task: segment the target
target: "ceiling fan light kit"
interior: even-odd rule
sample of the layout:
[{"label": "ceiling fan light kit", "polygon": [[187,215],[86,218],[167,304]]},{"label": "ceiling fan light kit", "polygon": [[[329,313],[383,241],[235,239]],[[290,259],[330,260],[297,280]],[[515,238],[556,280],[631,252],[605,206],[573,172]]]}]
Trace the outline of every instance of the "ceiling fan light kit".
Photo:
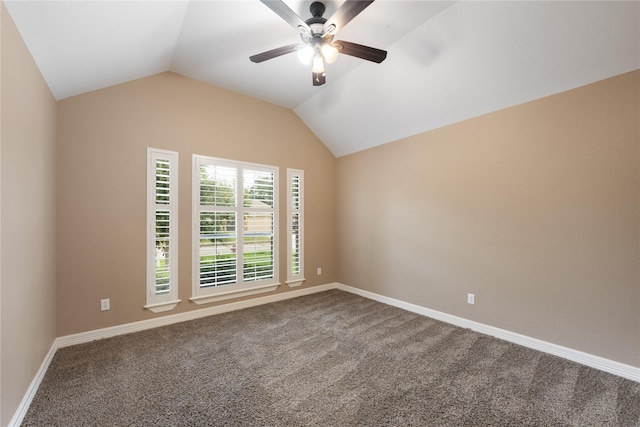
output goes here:
[{"label": "ceiling fan light kit", "polygon": [[312,80],[314,86],[320,86],[326,82],[326,73],[325,64],[332,64],[337,58],[338,54],[343,54],[378,63],[383,62],[387,55],[386,51],[354,43],[343,41],[333,41],[335,34],[373,2],[373,0],[346,0],[329,19],[323,18],[325,7],[321,2],[313,2],[310,6],[311,17],[305,21],[294,12],[281,0],[260,0],[268,7],[299,32],[303,44],[293,44],[270,50],[250,57],[251,62],[258,63],[296,51],[299,59],[304,65],[312,65]]}]

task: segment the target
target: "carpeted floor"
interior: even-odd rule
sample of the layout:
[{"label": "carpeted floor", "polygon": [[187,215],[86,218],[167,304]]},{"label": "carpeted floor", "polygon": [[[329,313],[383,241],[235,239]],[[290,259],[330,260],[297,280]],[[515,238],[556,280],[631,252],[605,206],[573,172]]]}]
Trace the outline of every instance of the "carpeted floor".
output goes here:
[{"label": "carpeted floor", "polygon": [[334,289],[326,292],[66,348],[58,350],[24,419],[23,426],[416,426],[640,426],[640,384],[558,358]]}]

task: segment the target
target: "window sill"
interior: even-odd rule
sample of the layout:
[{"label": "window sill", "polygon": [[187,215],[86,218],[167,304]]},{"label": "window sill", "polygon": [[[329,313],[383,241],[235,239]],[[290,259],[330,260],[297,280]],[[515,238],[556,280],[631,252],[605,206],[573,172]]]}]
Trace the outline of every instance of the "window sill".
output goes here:
[{"label": "window sill", "polygon": [[172,310],[182,301],[180,300],[176,300],[172,301],[145,305],[144,308],[154,313],[158,313]]},{"label": "window sill", "polygon": [[299,279],[287,281],[285,283],[291,288],[300,286],[306,279],[302,278],[303,279]]},{"label": "window sill", "polygon": [[271,284],[256,287],[241,289],[236,289],[224,292],[220,292],[213,294],[193,297],[189,300],[198,305],[221,301],[229,299],[238,298],[251,295],[273,291],[279,287],[281,283],[275,283]]}]

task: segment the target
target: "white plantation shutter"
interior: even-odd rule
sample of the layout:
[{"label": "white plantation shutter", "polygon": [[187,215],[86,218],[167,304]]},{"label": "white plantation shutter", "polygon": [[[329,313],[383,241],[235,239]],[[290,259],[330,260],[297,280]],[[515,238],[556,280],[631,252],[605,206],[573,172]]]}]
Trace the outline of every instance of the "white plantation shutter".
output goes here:
[{"label": "white plantation shutter", "polygon": [[145,308],[155,312],[169,310],[179,303],[177,299],[177,206],[178,201],[177,188],[177,177],[178,153],[159,149],[148,148],[147,155],[147,295]]},{"label": "white plantation shutter", "polygon": [[290,233],[291,241],[291,260],[290,273],[291,277],[299,275],[301,271],[301,258],[300,254],[301,250],[301,246],[300,221],[300,212],[295,212],[291,214],[291,224],[290,222],[291,229]]},{"label": "white plantation shutter", "polygon": [[237,257],[235,249],[237,240],[235,227],[236,219],[236,212],[222,211],[218,212],[200,212],[199,258],[200,262],[199,271],[199,287],[205,287],[231,284],[236,282],[236,271]]},{"label": "white plantation shutter", "polygon": [[288,199],[287,203],[288,225],[287,254],[287,279],[286,283],[291,287],[298,286],[304,281],[304,270],[303,266],[304,254],[303,234],[304,230],[303,199],[303,188],[304,174],[303,170],[287,169],[287,195]]},{"label": "white plantation shutter", "polygon": [[244,188],[243,197],[243,201],[244,207],[249,208],[260,206],[267,206],[272,208],[274,204],[274,172],[260,170],[243,169],[243,184]]},{"label": "white plantation shutter", "polygon": [[275,226],[274,221],[274,173],[261,170],[253,170],[244,168],[243,173],[243,211],[243,281],[256,281],[273,278],[275,274],[274,249]]},{"label": "white plantation shutter", "polygon": [[200,189],[199,193],[200,203],[203,206],[228,207],[227,206],[235,207],[237,203],[237,170],[235,167],[207,164],[202,164],[199,169],[200,171]]},{"label": "white plantation shutter", "polygon": [[275,273],[274,256],[274,217],[273,212],[258,211],[256,212],[244,212],[244,219],[243,242],[243,281],[255,281],[273,278]]},{"label": "white plantation shutter", "polygon": [[194,280],[192,301],[198,302],[208,295],[233,292],[248,289],[253,286],[276,283],[277,269],[277,168],[194,155],[194,180],[193,184],[194,204]]},{"label": "white plantation shutter", "polygon": [[171,271],[170,266],[173,256],[170,245],[172,241],[172,237],[170,232],[171,216],[170,211],[156,210],[155,215],[155,239],[154,243],[155,259],[154,265],[155,277],[154,289],[151,291],[153,295],[163,295],[169,292],[171,285],[170,275]]}]

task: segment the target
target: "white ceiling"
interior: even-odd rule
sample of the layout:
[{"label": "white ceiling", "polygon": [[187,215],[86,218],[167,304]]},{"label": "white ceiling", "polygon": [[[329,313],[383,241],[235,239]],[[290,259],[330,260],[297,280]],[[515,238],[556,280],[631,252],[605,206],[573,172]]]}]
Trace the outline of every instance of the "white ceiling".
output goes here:
[{"label": "white ceiling", "polygon": [[[377,0],[345,27],[336,38],[387,50],[388,58],[380,65],[343,55],[327,68],[327,85],[313,88],[310,69],[290,54],[257,64],[248,61],[250,55],[300,41],[296,31],[258,0],[204,1],[48,1],[4,0],[9,11],[56,99],[60,99],[166,71],[171,71],[292,109],[337,157],[583,85],[640,68],[640,2],[636,1],[512,1],[508,2],[460,1],[456,2]],[[309,1],[285,1],[303,19],[309,18]],[[328,18],[343,1],[325,1]]]}]

